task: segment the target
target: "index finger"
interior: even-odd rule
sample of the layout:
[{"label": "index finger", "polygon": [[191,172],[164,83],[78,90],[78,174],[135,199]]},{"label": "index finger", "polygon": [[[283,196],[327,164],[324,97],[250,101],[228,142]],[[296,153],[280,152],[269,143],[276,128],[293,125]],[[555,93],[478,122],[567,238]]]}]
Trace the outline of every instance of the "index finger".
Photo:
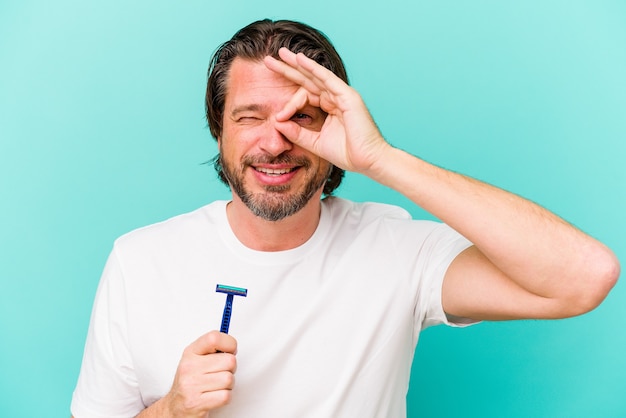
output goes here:
[{"label": "index finger", "polygon": [[213,353],[222,352],[235,354],[237,350],[237,341],[230,335],[216,331],[212,331],[201,336],[188,347],[189,350],[195,354],[200,355],[215,354]]},{"label": "index finger", "polygon": [[295,66],[291,65],[289,62],[276,59],[271,56],[265,56],[264,62],[267,68],[294,82],[302,87],[315,94],[319,94],[320,90],[314,82],[310,78],[312,75]]},{"label": "index finger", "polygon": [[[341,94],[348,85],[333,72],[302,53],[295,53],[284,47],[279,50],[279,55],[283,61],[293,68],[297,70],[313,83],[319,90],[326,90],[333,94],[337,95]],[[296,82],[296,80],[291,80]]]}]

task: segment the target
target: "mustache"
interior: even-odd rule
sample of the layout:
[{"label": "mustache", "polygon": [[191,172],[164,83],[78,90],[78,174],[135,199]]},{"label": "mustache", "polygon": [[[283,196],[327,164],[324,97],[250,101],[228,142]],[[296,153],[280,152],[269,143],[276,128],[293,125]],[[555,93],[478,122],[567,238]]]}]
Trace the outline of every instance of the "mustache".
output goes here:
[{"label": "mustache", "polygon": [[265,154],[261,154],[257,155],[247,155],[243,157],[241,161],[243,166],[248,166],[258,164],[286,164],[300,166],[306,168],[311,167],[311,161],[307,157],[301,156],[295,156],[286,154],[282,154],[277,156],[273,156]]}]

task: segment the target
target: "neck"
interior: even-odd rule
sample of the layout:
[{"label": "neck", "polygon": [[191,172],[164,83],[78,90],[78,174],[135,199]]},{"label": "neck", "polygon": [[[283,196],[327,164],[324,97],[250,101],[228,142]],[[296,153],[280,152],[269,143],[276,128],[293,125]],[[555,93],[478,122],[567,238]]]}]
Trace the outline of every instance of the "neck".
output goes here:
[{"label": "neck", "polygon": [[321,191],[313,196],[304,208],[293,215],[278,221],[268,221],[253,214],[237,196],[233,194],[233,200],[227,205],[227,216],[230,226],[238,240],[247,247],[254,250],[272,252],[293,249],[305,243],[314,233],[319,223],[321,211]]}]

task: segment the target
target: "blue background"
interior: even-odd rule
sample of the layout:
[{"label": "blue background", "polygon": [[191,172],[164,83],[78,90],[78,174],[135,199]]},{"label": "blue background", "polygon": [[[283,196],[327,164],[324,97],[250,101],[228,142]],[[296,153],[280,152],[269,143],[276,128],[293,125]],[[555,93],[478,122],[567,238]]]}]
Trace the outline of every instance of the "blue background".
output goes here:
[{"label": "blue background", "polygon": [[[626,200],[626,1],[387,1],[368,4],[358,0],[305,2],[273,0],[263,2],[157,1],[1,0],[0,13],[0,417],[68,417],[70,397],[78,374],[94,291],[114,238],[130,230],[229,196],[206,162],[217,150],[204,121],[203,97],[208,59],[216,46],[245,24],[263,17],[299,19],[323,30],[332,39],[345,60],[353,85],[361,92],[388,141],[434,163],[505,188],[538,202],[609,245],[623,262],[626,258],[623,217]],[[600,308],[582,317],[550,322],[530,321],[484,324],[464,330],[436,327],[423,332],[414,365],[408,401],[410,417],[626,417],[626,379],[625,284],[620,282]],[[403,205],[417,217],[431,217],[398,194],[357,175],[349,175],[337,194],[353,199],[381,201]]]}]

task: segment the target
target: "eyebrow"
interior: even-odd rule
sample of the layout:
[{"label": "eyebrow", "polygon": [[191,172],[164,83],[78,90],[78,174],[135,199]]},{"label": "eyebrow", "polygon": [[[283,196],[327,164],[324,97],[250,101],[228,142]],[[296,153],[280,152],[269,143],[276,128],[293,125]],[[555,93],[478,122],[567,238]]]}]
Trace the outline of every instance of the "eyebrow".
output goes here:
[{"label": "eyebrow", "polygon": [[246,104],[248,105],[243,105],[235,107],[230,113],[230,116],[233,117],[240,113],[250,111],[254,112],[258,111],[262,111],[266,109],[268,107],[260,104]]}]

